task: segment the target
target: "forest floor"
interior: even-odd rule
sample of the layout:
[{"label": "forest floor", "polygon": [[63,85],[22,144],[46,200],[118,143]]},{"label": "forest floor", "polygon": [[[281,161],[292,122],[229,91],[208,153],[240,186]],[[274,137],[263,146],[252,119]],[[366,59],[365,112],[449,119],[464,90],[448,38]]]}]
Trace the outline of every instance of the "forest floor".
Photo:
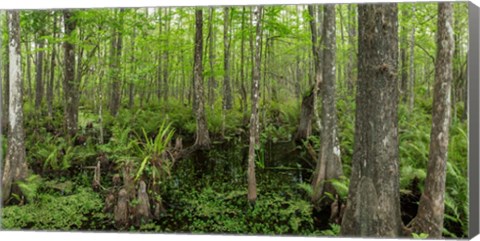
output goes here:
[{"label": "forest floor", "polygon": [[[79,124],[81,128],[73,145],[68,145],[61,135],[61,123],[50,120],[39,122],[30,121],[27,125],[27,153],[32,174],[21,187],[26,191],[26,200],[18,200],[11,203],[25,202],[21,205],[10,205],[2,208],[2,229],[60,230],[111,231],[149,231],[171,233],[285,234],[292,235],[322,235],[335,236],[339,234],[341,220],[338,214],[332,217],[330,205],[316,208],[310,202],[310,180],[315,162],[306,145],[318,148],[318,138],[311,138],[307,141],[296,142],[291,139],[294,129],[285,124],[288,117],[281,114],[277,121],[284,121],[283,125],[269,123],[262,133],[260,147],[256,150],[258,200],[253,204],[247,201],[247,184],[246,175],[248,144],[247,127],[241,124],[242,119],[234,114],[226,120],[228,127],[222,137],[219,131],[211,133],[212,144],[209,150],[198,150],[183,158],[172,162],[161,181],[161,201],[163,205],[160,216],[151,220],[124,228],[115,227],[113,211],[106,211],[106,198],[115,188],[115,175],[121,174],[126,159],[141,163],[140,153],[135,143],[145,145],[150,137],[153,141],[158,134],[158,123],[162,123],[158,109],[139,110],[135,113],[123,112],[116,118],[106,117],[104,125],[104,144],[99,144],[99,125],[96,114],[82,112]],[[421,193],[425,170],[422,166],[402,165],[401,194],[402,219],[406,225],[415,215]],[[448,201],[444,236],[466,237],[464,218],[461,207],[456,204],[462,202],[461,197],[453,198],[451,176],[446,200]],[[186,114],[189,110],[179,109],[167,113],[175,131],[175,137],[183,137],[183,149],[193,144],[193,136],[190,122],[192,117]],[[352,135],[353,131],[340,120],[344,172],[349,176]],[[334,182],[339,197],[325,195],[324,200],[337,201],[338,207],[344,204],[348,190],[348,177]],[[422,130],[402,133],[400,138],[412,145],[414,138],[423,138]],[[95,165],[101,163],[101,188],[92,189]],[[417,158],[425,152],[403,154],[408,158]],[[461,168],[450,166],[450,176]],[[460,135],[462,127],[458,127],[453,136]],[[145,172],[151,176],[153,169],[146,167]],[[221,130],[214,126],[209,128],[214,130]]]}]

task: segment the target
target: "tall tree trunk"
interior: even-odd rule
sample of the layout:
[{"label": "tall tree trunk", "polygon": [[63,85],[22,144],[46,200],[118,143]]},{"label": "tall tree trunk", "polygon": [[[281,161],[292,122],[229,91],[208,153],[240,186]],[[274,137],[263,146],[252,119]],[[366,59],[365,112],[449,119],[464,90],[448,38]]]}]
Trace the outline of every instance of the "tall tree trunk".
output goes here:
[{"label": "tall tree trunk", "polygon": [[318,202],[324,190],[325,185],[325,190],[331,193],[336,193],[334,188],[331,184],[324,184],[325,180],[338,178],[343,174],[340,156],[340,149],[337,136],[337,120],[335,95],[336,69],[335,70],[336,62],[336,40],[335,9],[335,5],[329,4],[324,7],[324,25],[322,37],[324,37],[323,64],[323,81],[321,84],[322,108],[321,118],[323,131],[321,133],[320,153],[314,173],[312,181],[312,202]]},{"label": "tall tree trunk", "polygon": [[[76,82],[75,75],[75,48],[74,41],[70,40],[67,38],[64,43],[64,63],[65,67],[64,80],[63,87],[64,85],[64,96],[65,100],[64,105],[65,105],[64,116],[65,114],[64,123],[65,129],[67,136],[69,140],[76,134],[77,130],[78,117],[78,113],[79,93],[78,94],[79,83]],[[63,10],[64,20],[65,36],[70,37],[73,35],[76,28],[76,19],[73,15],[73,12],[69,10]]]},{"label": "tall tree trunk", "polygon": [[36,79],[35,77],[36,85],[35,105],[35,109],[40,112],[43,98],[44,91],[43,72],[44,52],[43,47],[44,49],[44,40],[40,38],[43,36],[43,31],[40,31],[39,36],[36,37],[37,39],[36,47],[41,50],[37,50],[35,66],[36,68]]},{"label": "tall tree trunk", "polygon": [[320,68],[320,51],[318,46],[319,44],[317,38],[317,28],[315,20],[314,6],[310,5],[309,4],[308,9],[310,16],[310,26],[311,34],[312,50],[314,70],[315,81],[314,86],[310,88],[309,93],[302,98],[302,101],[300,115],[300,120],[298,128],[295,135],[295,140],[300,140],[305,139],[311,135],[312,129],[312,120],[314,116],[315,107],[316,103],[316,98],[321,80],[322,74]]},{"label": "tall tree trunk", "polygon": [[240,89],[242,108],[244,116],[244,119],[246,119],[248,109],[247,92],[247,88],[245,85],[246,80],[245,69],[245,16],[246,10],[244,6],[242,9],[241,34],[242,32],[241,38],[240,69],[240,77],[241,85]]},{"label": "tall tree trunk", "polygon": [[2,202],[7,203],[12,193],[22,197],[23,195],[16,182],[24,180],[27,176],[28,168],[26,159],[25,140],[25,136],[23,124],[23,97],[22,82],[20,42],[20,19],[18,11],[8,11],[9,25],[9,73],[10,79],[9,83],[10,87],[9,104],[9,121],[8,146],[2,178]]},{"label": "tall tree trunk", "polygon": [[295,81],[294,84],[295,95],[296,99],[300,98],[301,96],[301,83],[303,79],[303,75],[301,65],[300,67],[301,63],[300,57],[298,54],[296,57],[296,61],[295,68],[291,71],[293,71]]},{"label": "tall tree trunk", "polygon": [[170,62],[169,45],[170,32],[169,34],[170,27],[170,22],[168,19],[168,15],[167,8],[165,8],[165,16],[168,20],[165,20],[165,31],[166,39],[165,46],[166,48],[163,53],[164,58],[163,77],[163,99],[165,103],[168,99],[169,91],[169,80],[168,82],[169,76],[169,64]]},{"label": "tall tree trunk", "polygon": [[[163,51],[161,46],[163,45],[160,37],[159,43],[159,47],[157,55],[158,62],[157,67],[156,79],[157,91],[157,97],[160,101],[161,98],[162,92],[162,72],[163,64],[162,57]],[[159,20],[158,22],[159,36],[162,36],[163,32],[162,27],[162,13],[161,9],[158,9],[158,16]]]},{"label": "tall tree trunk", "polygon": [[209,20],[208,31],[208,38],[207,36],[209,55],[209,62],[210,72],[208,82],[208,102],[209,106],[213,109],[214,108],[215,96],[215,89],[216,85],[215,76],[215,68],[214,70],[215,62],[215,48],[214,50],[215,42],[215,36],[213,26],[213,19],[215,11],[215,8],[211,7],[210,10]]},{"label": "tall tree trunk", "polygon": [[347,236],[363,236],[396,237],[401,233],[402,223],[400,213],[398,134],[398,119],[397,115],[398,97],[397,65],[398,47],[397,24],[397,3],[387,4],[363,4],[358,6],[359,41],[358,66],[358,80],[356,102],[356,117],[354,143],[354,149],[348,199],[344,215],[342,221],[341,234]]},{"label": "tall tree trunk", "polygon": [[[461,99],[461,93],[460,91],[464,82],[463,71],[463,58],[461,58],[461,52],[460,37],[458,33],[454,33],[454,42],[453,67],[453,77],[451,89],[451,104],[452,112],[451,110],[452,115],[451,119],[456,122],[457,118],[457,110],[456,105]],[[459,18],[455,18],[453,28],[455,29],[459,29]]]},{"label": "tall tree trunk", "polygon": [[200,148],[208,148],[210,145],[210,141],[207,123],[205,113],[204,103],[203,84],[203,64],[202,60],[203,56],[203,13],[201,8],[197,8],[195,12],[196,21],[195,22],[195,37],[194,60],[194,77],[195,95],[195,99],[197,104],[196,115],[196,123],[197,125],[195,145]]},{"label": "tall tree trunk", "polygon": [[230,19],[229,21],[230,16],[230,12],[228,7],[225,7],[224,10],[224,62],[224,66],[223,95],[223,108],[224,110],[228,110],[232,108],[232,96],[230,76],[230,48],[231,40],[229,31]]},{"label": "tall tree trunk", "polygon": [[[51,118],[53,117],[53,111],[52,109],[54,97],[53,90],[54,81],[55,77],[55,62],[56,48],[56,44],[51,42],[52,46],[52,50],[50,62],[50,74],[49,79],[47,83],[47,93],[46,100],[47,98],[48,117]],[[53,39],[56,39],[57,23],[57,18],[55,10],[53,13]]]},{"label": "tall tree trunk", "polygon": [[420,200],[417,216],[412,221],[410,225],[413,232],[429,234],[429,238],[441,238],[443,228],[444,212],[444,203],[446,172],[447,155],[449,139],[449,125],[451,116],[450,105],[451,84],[453,79],[452,66],[452,62],[454,49],[453,30],[453,3],[439,3],[438,9],[437,42],[437,53],[435,69],[435,78],[432,121],[432,126],[430,138],[430,143],[429,158],[425,188]]},{"label": "tall tree trunk", "polygon": [[248,165],[248,170],[247,174],[248,184],[248,190],[247,197],[250,202],[255,202],[257,198],[256,180],[255,171],[255,148],[257,141],[257,136],[259,122],[258,118],[259,98],[260,77],[261,57],[261,45],[262,23],[262,6],[255,6],[253,12],[253,25],[256,27],[254,61],[252,67],[253,67],[252,74],[252,90],[251,103],[250,134],[249,142]]},{"label": "tall tree trunk", "polygon": [[110,111],[113,116],[116,116],[119,110],[121,101],[120,97],[121,73],[121,65],[120,67],[122,52],[122,43],[123,13],[124,9],[121,9],[119,13],[119,26],[121,27],[116,27],[113,34],[112,39],[113,56],[112,57],[112,70],[113,74],[112,79],[111,99],[110,104]]},{"label": "tall tree trunk", "polygon": [[[130,57],[131,69],[131,76],[129,79],[128,83],[129,87],[128,86],[129,94],[129,99],[128,103],[129,109],[132,109],[134,105],[134,80],[135,80],[137,76],[136,69],[137,65],[135,55],[135,49],[136,51],[135,45],[137,33],[137,29],[134,25],[133,28],[133,35],[131,39],[131,53]],[[135,9],[134,12],[134,22],[136,22],[137,13]]]}]

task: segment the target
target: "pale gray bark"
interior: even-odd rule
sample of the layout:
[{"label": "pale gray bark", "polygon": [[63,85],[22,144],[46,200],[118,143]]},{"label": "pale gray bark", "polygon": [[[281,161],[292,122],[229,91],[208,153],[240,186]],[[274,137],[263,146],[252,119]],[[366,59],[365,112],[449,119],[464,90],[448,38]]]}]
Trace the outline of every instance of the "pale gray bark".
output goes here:
[{"label": "pale gray bark", "polygon": [[340,149],[337,136],[337,125],[336,102],[335,98],[336,72],[335,65],[336,67],[336,40],[335,9],[335,5],[325,5],[323,34],[324,40],[323,51],[323,81],[320,88],[322,100],[322,106],[321,119],[323,131],[321,133],[320,153],[314,173],[312,183],[313,194],[311,199],[314,203],[318,201],[325,190],[331,193],[335,193],[335,190],[331,184],[325,184],[326,180],[338,178],[343,174],[340,156]]},{"label": "pale gray bark", "polygon": [[260,93],[259,92],[260,84],[261,48],[262,20],[262,14],[263,6],[255,6],[253,10],[253,18],[252,23],[256,30],[254,48],[254,55],[252,75],[252,91],[251,102],[250,133],[249,142],[248,165],[247,180],[248,178],[248,197],[247,197],[250,202],[255,202],[257,198],[256,178],[255,173],[255,146],[257,142],[259,119],[258,120],[259,97]]},{"label": "pale gray bark", "polygon": [[453,76],[453,54],[454,50],[453,27],[453,3],[439,3],[438,9],[437,42],[437,55],[435,67],[435,77],[434,94],[432,114],[432,126],[430,140],[429,159],[424,191],[421,197],[417,215],[409,226],[411,227],[413,232],[429,234],[429,238],[441,238],[443,229],[446,173],[446,168],[448,152],[449,134],[449,128],[451,116],[451,106],[450,99]]},{"label": "pale gray bark", "polygon": [[22,80],[20,42],[20,19],[18,11],[8,11],[9,36],[9,40],[8,44],[9,48],[9,92],[9,104],[8,108],[9,116],[9,132],[8,147],[3,171],[2,182],[2,203],[7,202],[12,193],[22,196],[21,192],[15,182],[24,180],[27,176],[28,167],[27,166],[25,144],[25,136],[23,124],[23,99]]}]

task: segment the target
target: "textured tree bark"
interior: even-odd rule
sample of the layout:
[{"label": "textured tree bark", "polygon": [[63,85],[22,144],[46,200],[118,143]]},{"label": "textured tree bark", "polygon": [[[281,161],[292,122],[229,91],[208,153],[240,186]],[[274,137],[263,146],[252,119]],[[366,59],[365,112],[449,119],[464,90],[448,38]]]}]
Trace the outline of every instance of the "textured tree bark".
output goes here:
[{"label": "textured tree bark", "polygon": [[25,144],[25,136],[23,124],[23,99],[22,80],[21,63],[20,30],[20,19],[18,11],[8,11],[9,39],[9,78],[9,106],[8,110],[9,114],[8,145],[3,171],[2,180],[2,202],[6,204],[12,193],[16,194],[22,197],[23,195],[16,182],[24,180],[27,176],[28,166],[27,167]]},{"label": "textured tree bark", "polygon": [[412,221],[409,226],[413,232],[429,234],[429,238],[441,238],[443,228],[444,212],[444,203],[446,172],[447,155],[449,138],[449,127],[451,115],[450,104],[451,85],[453,77],[453,67],[452,63],[454,47],[453,32],[453,8],[452,3],[439,3],[438,9],[437,40],[437,53],[435,69],[435,78],[431,134],[430,137],[430,143],[429,158],[425,188],[420,200],[417,216]]},{"label": "textured tree bark", "polygon": [[341,234],[347,236],[398,237],[401,231],[402,225],[400,210],[399,181],[398,132],[398,123],[397,110],[398,102],[397,59],[398,54],[397,17],[397,4],[392,3],[388,4],[363,4],[358,6],[359,39],[358,68],[358,78],[356,102],[356,116],[352,170],[346,209],[342,220]]},{"label": "textured tree bark", "polygon": [[[64,59],[65,69],[63,86],[64,90],[64,100],[65,98],[64,106],[65,110],[64,111],[65,116],[64,121],[65,130],[68,138],[66,139],[70,139],[75,135],[77,131],[78,115],[78,108],[79,96],[78,92],[79,84],[75,80],[75,46],[70,39],[64,42]],[[63,13],[64,17],[65,31],[65,36],[71,37],[76,27],[76,19],[72,16],[73,12],[69,10],[64,10]]]},{"label": "textured tree bark", "polygon": [[343,174],[340,156],[340,149],[337,136],[337,120],[335,95],[336,69],[335,70],[336,62],[336,40],[335,9],[335,5],[330,4],[324,6],[324,22],[323,35],[324,39],[323,52],[323,81],[321,86],[322,108],[321,118],[323,131],[321,133],[320,153],[314,173],[312,181],[312,203],[318,202],[324,190],[330,193],[335,193],[334,187],[329,183],[325,184],[325,180],[338,178]]},{"label": "textured tree bark", "polygon": [[252,91],[251,102],[250,133],[249,142],[248,165],[247,179],[248,181],[248,190],[247,197],[249,202],[255,202],[257,198],[256,180],[255,171],[255,148],[257,141],[257,135],[259,122],[258,118],[259,98],[260,79],[261,53],[262,16],[263,6],[255,6],[253,12],[253,16],[252,23],[256,28],[255,42],[254,51],[254,58],[252,74]]},{"label": "textured tree bark", "polygon": [[118,196],[118,200],[116,205],[114,209],[114,217],[115,227],[118,229],[122,229],[126,228],[129,224],[129,204],[128,206],[129,199],[128,194],[126,189],[123,188],[119,191]]},{"label": "textured tree bark", "polygon": [[223,108],[224,110],[228,110],[232,108],[232,93],[230,84],[230,47],[231,41],[229,29],[230,22],[229,18],[230,12],[228,7],[225,7],[224,10],[224,46],[224,66],[223,95]]},{"label": "textured tree bark", "polygon": [[210,141],[207,123],[206,121],[204,104],[203,83],[203,64],[202,60],[203,56],[203,13],[201,8],[197,8],[195,12],[196,20],[195,38],[194,59],[194,76],[195,96],[197,107],[195,111],[196,115],[196,125],[197,123],[195,146],[201,149],[204,148],[209,148],[210,144]]},{"label": "textured tree bark", "polygon": [[142,224],[148,223],[148,222],[152,216],[151,212],[150,211],[150,199],[148,195],[146,185],[144,181],[142,181],[144,180],[140,181],[139,186],[137,192],[137,199],[139,203],[137,204],[136,209],[136,225],[139,225],[138,226]]}]

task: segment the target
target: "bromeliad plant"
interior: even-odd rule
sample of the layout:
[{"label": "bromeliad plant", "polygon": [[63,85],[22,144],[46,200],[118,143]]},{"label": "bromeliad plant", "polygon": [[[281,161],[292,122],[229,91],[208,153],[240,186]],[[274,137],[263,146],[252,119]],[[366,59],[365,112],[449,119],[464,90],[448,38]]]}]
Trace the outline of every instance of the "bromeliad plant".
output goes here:
[{"label": "bromeliad plant", "polygon": [[145,174],[151,178],[152,187],[158,185],[171,175],[171,171],[174,161],[175,160],[168,155],[168,146],[171,141],[175,131],[171,126],[171,122],[167,124],[165,120],[160,127],[155,138],[151,139],[143,128],[144,143],[138,141],[137,150],[139,151],[141,159],[142,160],[135,176],[136,181]]}]

